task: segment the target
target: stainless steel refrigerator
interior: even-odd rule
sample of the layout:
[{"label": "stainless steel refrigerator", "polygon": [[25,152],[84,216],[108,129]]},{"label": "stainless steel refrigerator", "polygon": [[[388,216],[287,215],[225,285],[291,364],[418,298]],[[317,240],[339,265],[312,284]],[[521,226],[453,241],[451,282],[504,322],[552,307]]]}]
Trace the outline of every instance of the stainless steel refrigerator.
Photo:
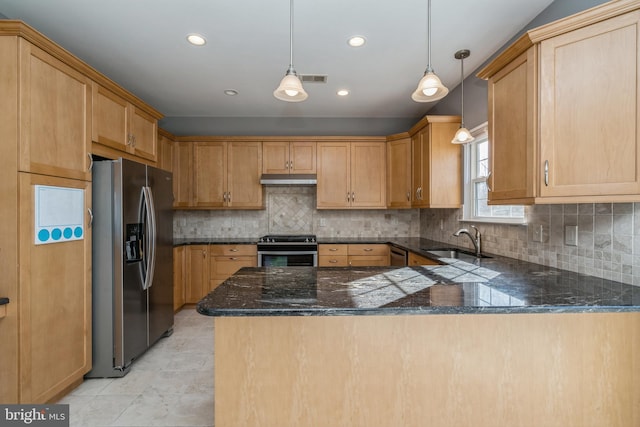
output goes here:
[{"label": "stainless steel refrigerator", "polygon": [[93,216],[92,266],[93,310],[93,367],[86,377],[122,377],[129,371],[132,362],[141,355],[161,337],[170,335],[173,330],[173,213],[172,173],[125,159],[112,161],[95,161],[93,168],[92,186]]}]

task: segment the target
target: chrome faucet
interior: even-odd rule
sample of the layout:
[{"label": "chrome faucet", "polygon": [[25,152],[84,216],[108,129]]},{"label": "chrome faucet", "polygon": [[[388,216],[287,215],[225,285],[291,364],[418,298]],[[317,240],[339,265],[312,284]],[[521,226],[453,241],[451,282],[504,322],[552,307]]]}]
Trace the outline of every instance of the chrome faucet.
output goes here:
[{"label": "chrome faucet", "polygon": [[474,246],[477,258],[481,256],[481,234],[477,227],[470,225],[475,231],[475,237],[471,235],[468,229],[464,228],[460,229],[453,234],[454,236],[458,237],[462,234],[466,234],[471,240]]}]

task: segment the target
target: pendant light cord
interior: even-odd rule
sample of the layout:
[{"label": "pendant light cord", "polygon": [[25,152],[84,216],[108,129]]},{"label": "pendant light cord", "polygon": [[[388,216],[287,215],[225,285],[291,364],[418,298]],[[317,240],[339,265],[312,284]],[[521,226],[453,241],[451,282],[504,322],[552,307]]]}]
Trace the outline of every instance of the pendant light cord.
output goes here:
[{"label": "pendant light cord", "polygon": [[293,65],[293,9],[294,1],[290,0],[290,60],[289,71],[295,73],[295,71]]},{"label": "pendant light cord", "polygon": [[461,127],[464,127],[464,57],[462,57],[461,60],[461,103],[462,101],[461,110]]},{"label": "pendant light cord", "polygon": [[427,68],[426,72],[429,73],[429,72],[433,72],[433,70],[431,66],[431,0],[428,0],[428,11],[427,15],[428,19],[427,21],[428,31],[428,61]]}]

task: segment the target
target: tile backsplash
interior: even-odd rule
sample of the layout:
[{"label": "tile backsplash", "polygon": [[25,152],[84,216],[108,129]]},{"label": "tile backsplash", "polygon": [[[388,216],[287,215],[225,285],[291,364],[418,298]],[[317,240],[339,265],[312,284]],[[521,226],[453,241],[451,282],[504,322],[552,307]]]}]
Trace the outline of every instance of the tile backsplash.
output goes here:
[{"label": "tile backsplash", "polygon": [[267,234],[315,234],[320,237],[387,237],[392,236],[405,237],[418,236],[420,232],[420,214],[418,210],[316,210],[316,186],[266,186],[265,191],[265,210],[179,210],[174,213],[174,237],[179,238],[208,237],[245,237],[254,238]]},{"label": "tile backsplash", "polygon": [[[479,223],[475,224],[482,231],[483,251],[612,280],[640,286],[640,203],[628,203],[614,204],[593,204],[539,205],[526,207],[528,225],[507,225]],[[462,227],[467,227],[472,223],[460,222],[461,209],[426,209],[421,211],[421,237],[471,248],[472,244],[468,236],[453,237],[453,232]],[[578,226],[577,246],[565,245],[565,230],[566,226]],[[533,232],[542,226],[542,242],[538,242]]]},{"label": "tile backsplash", "polygon": [[[525,208],[528,221],[527,225],[476,224],[483,234],[483,252],[491,253],[640,286],[640,203],[616,204],[579,204],[530,206]],[[353,210],[316,210],[316,188],[312,186],[266,186],[265,191],[265,210],[177,210],[174,216],[174,238],[214,238],[241,237],[256,238],[266,234],[315,234],[319,237],[420,237],[471,248],[471,242],[466,236],[454,237],[453,233],[459,228],[468,227],[470,223],[460,221],[461,209]],[[577,226],[577,247],[565,244],[565,226]],[[542,243],[533,234],[542,227]]]}]

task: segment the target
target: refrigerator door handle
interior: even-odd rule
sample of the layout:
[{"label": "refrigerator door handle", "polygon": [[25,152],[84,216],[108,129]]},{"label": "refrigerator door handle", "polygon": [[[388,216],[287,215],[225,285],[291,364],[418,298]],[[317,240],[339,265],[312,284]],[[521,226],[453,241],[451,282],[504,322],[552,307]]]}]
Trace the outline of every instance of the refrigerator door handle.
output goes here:
[{"label": "refrigerator door handle", "polygon": [[148,202],[148,207],[147,212],[150,219],[149,223],[150,241],[150,247],[151,251],[150,256],[150,263],[148,269],[148,276],[149,278],[147,288],[151,287],[153,285],[153,281],[155,270],[156,257],[157,237],[157,231],[155,211],[155,204],[151,187],[146,187],[147,193],[146,199]]},{"label": "refrigerator door handle", "polygon": [[153,249],[153,230],[152,232],[153,227],[151,213],[151,209],[152,209],[149,198],[149,189],[145,185],[141,190],[141,216],[144,211],[144,218],[140,218],[144,225],[144,256],[143,254],[144,261],[142,290],[147,290],[150,286],[153,279],[152,265]]}]

